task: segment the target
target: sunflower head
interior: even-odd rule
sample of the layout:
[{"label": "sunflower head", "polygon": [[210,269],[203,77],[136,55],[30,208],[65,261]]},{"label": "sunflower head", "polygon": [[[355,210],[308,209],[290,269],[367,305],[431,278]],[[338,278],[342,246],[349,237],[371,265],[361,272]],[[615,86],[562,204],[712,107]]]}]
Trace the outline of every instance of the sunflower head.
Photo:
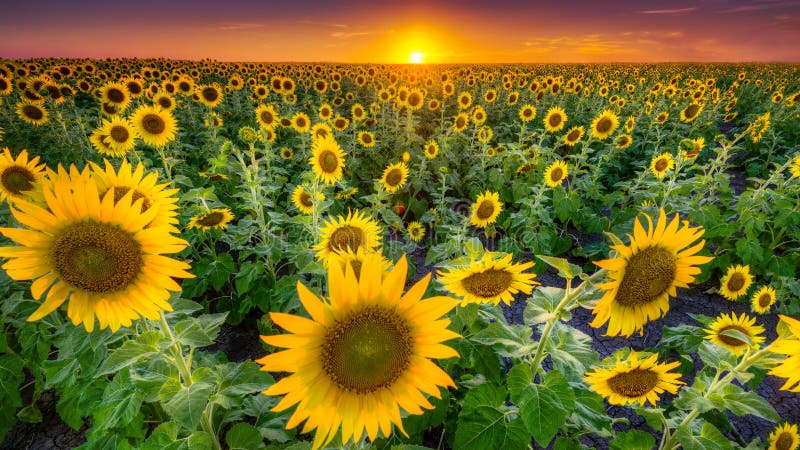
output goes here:
[{"label": "sunflower head", "polygon": [[591,136],[599,140],[603,140],[607,138],[616,131],[619,125],[619,120],[616,114],[612,110],[605,110],[592,121],[591,128]]},{"label": "sunflower head", "polygon": [[556,106],[550,108],[547,112],[546,116],[543,120],[545,128],[548,132],[556,132],[560,130],[564,127],[568,117],[563,108]]},{"label": "sunflower head", "polygon": [[776,300],[776,293],[775,289],[769,286],[764,286],[753,294],[751,301],[751,310],[759,314],[764,314],[768,312]]},{"label": "sunflower head", "polygon": [[131,116],[130,121],[140,138],[147,144],[159,148],[164,146],[175,139],[175,134],[178,130],[177,123],[171,112],[158,106],[153,106],[141,105]]},{"label": "sunflower head", "polygon": [[651,161],[650,168],[652,173],[658,178],[661,179],[665,177],[667,171],[674,169],[675,165],[675,161],[673,157],[670,152],[666,152],[654,157]]},{"label": "sunflower head", "polygon": [[325,138],[314,139],[312,146],[312,156],[309,161],[316,176],[328,185],[333,184],[342,177],[344,161],[344,152],[336,141],[331,135]]},{"label": "sunflower head", "polygon": [[495,192],[491,192],[487,190],[484,194],[479,194],[475,202],[472,206],[471,223],[478,227],[485,227],[489,224],[494,223],[499,215],[503,208],[503,203],[499,201],[499,193]]},{"label": "sunflower head", "polygon": [[234,217],[229,208],[214,208],[197,215],[191,218],[188,224],[188,228],[197,228],[204,231],[214,229],[224,229],[230,221],[232,221]]},{"label": "sunflower head", "polygon": [[424,150],[425,156],[429,159],[435,159],[439,152],[439,146],[437,142],[433,140],[431,140],[425,145]]},{"label": "sunflower head", "polygon": [[37,126],[47,123],[49,119],[48,111],[41,105],[35,102],[26,100],[18,103],[16,111],[19,118],[28,123]]},{"label": "sunflower head", "polygon": [[330,217],[322,226],[320,231],[321,235],[320,242],[313,247],[316,252],[318,259],[323,260],[327,265],[329,257],[333,253],[349,250],[356,252],[363,247],[367,252],[376,251],[380,247],[382,238],[380,226],[372,219],[366,216],[361,212],[357,210],[349,212],[347,217],[340,216],[336,217]]},{"label": "sunflower head", "polygon": [[553,188],[560,186],[568,174],[568,167],[565,161],[558,160],[554,162],[546,168],[544,176],[546,185]]},{"label": "sunflower head", "polygon": [[769,450],[796,450],[800,444],[800,434],[798,434],[798,428],[797,424],[784,423],[784,424],[777,426],[773,432],[769,436]]},{"label": "sunflower head", "polygon": [[409,172],[408,167],[405,162],[400,162],[398,163],[390,164],[384,171],[381,180],[380,180],[386,190],[391,193],[396,192],[404,186],[407,180]]},{"label": "sunflower head", "polygon": [[468,266],[448,268],[446,272],[438,272],[439,280],[450,293],[461,298],[462,305],[473,303],[491,303],[497,305],[501,301],[508,306],[514,300],[513,296],[519,292],[530,294],[534,286],[540,284],[534,280],[537,274],[523,272],[533,266],[533,262],[512,264],[512,255],[499,253],[487,252],[479,260],[473,260]]},{"label": "sunflower head", "polygon": [[591,390],[608,399],[610,404],[615,405],[639,404],[643,407],[648,403],[654,407],[660,398],[659,394],[666,392],[676,394],[680,386],[685,384],[680,378],[681,374],[670,371],[680,366],[680,362],[664,363],[657,363],[658,354],[648,355],[641,355],[632,351],[624,361],[618,355],[614,363],[608,363],[585,374],[584,379],[589,385]]},{"label": "sunflower head", "polygon": [[294,190],[292,196],[292,202],[303,214],[312,214],[314,209],[315,204],[325,200],[325,196],[321,192],[316,195],[316,199],[312,192],[309,191],[306,186],[298,185]]},{"label": "sunflower head", "polygon": [[414,222],[409,223],[406,230],[410,239],[415,242],[420,242],[425,235],[425,227],[420,223],[416,221],[412,221]]},{"label": "sunflower head", "polygon": [[706,330],[706,339],[715,344],[724,347],[738,357],[747,349],[752,347],[757,348],[760,343],[764,342],[764,337],[759,335],[765,332],[763,327],[755,324],[755,318],[750,317],[744,313],[737,317],[736,312],[729,315],[722,313],[709,326]]},{"label": "sunflower head", "polygon": [[576,126],[571,129],[564,135],[563,140],[564,144],[570,147],[574,146],[583,136],[585,130],[583,126]]},{"label": "sunflower head", "polygon": [[750,269],[749,265],[736,265],[728,268],[726,273],[721,280],[720,294],[728,300],[734,301],[746,294],[753,282],[753,277],[750,273]]},{"label": "sunflower head", "polygon": [[45,164],[39,164],[39,155],[29,159],[28,150],[23,150],[14,158],[7,146],[0,155],[0,201],[6,200],[10,202],[17,200],[22,200],[39,204],[43,203],[42,190],[43,172],[46,168]]}]

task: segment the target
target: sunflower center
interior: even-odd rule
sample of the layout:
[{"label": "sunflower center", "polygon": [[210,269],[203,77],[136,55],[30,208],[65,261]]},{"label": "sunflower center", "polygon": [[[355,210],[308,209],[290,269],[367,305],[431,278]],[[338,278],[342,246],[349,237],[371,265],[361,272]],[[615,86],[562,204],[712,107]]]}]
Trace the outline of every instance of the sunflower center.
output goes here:
[{"label": "sunflower center", "polygon": [[528,117],[532,116],[533,111],[530,109],[527,109],[523,110],[523,115],[524,117]]},{"label": "sunflower center", "polygon": [[775,446],[776,450],[791,450],[794,440],[792,434],[784,431],[780,434],[775,442]]},{"label": "sunflower center", "polygon": [[611,119],[607,117],[603,117],[597,122],[596,126],[596,130],[601,133],[605,133],[609,131],[612,127],[613,123]]},{"label": "sunflower center", "polygon": [[333,173],[337,169],[338,165],[338,160],[337,156],[334,152],[329,150],[326,150],[320,153],[319,160],[320,166],[325,173]]},{"label": "sunflower center", "polygon": [[658,246],[654,246],[642,250],[632,256],[629,260],[617,292],[616,301],[624,307],[634,307],[640,305],[645,305],[654,301],[672,285],[676,275],[675,256],[668,250]]},{"label": "sunflower center", "polygon": [[474,273],[461,281],[462,285],[467,292],[476,296],[484,298],[492,298],[504,292],[511,286],[513,279],[513,275],[505,270],[490,269],[483,272]]},{"label": "sunflower center", "polygon": [[125,94],[120,90],[116,88],[112,88],[107,91],[107,97],[111,102],[116,103],[122,103],[125,99]]},{"label": "sunflower center", "polygon": [[128,141],[130,134],[126,127],[117,125],[117,126],[112,127],[109,133],[111,138],[116,142],[120,143],[124,143]]},{"label": "sunflower center", "polygon": [[266,111],[263,111],[260,115],[260,117],[263,123],[267,124],[271,124],[273,121],[273,116],[270,112]]},{"label": "sunflower center", "polygon": [[737,325],[729,325],[719,330],[718,335],[719,340],[730,346],[737,347],[747,345],[747,342],[741,340],[724,334],[722,333],[728,330],[735,330],[740,332],[748,336],[748,331],[744,328]]},{"label": "sunflower center", "polygon": [[33,190],[35,181],[35,177],[27,168],[19,166],[10,166],[4,170],[0,177],[0,181],[4,189],[5,190],[15,195],[19,195],[23,192]]},{"label": "sunflower center", "polygon": [[313,206],[313,202],[310,194],[304,191],[300,194],[300,198],[299,199],[301,204],[306,207],[311,207]]},{"label": "sunflower center", "polygon": [[362,139],[364,143],[368,144],[372,142],[372,138],[370,135],[366,134],[362,136]]},{"label": "sunflower center", "polygon": [[33,105],[25,105],[23,108],[23,114],[27,117],[33,120],[41,120],[44,115],[43,111],[38,107]]},{"label": "sunflower center", "polygon": [[487,220],[491,217],[495,210],[494,204],[490,201],[484,200],[479,206],[476,213],[479,219],[483,220]]},{"label": "sunflower center", "polygon": [[203,89],[202,94],[203,98],[208,101],[210,102],[214,102],[218,99],[219,95],[218,91],[212,87],[206,87],[208,88]]},{"label": "sunflower center", "polygon": [[548,120],[551,127],[557,127],[562,121],[562,117],[558,114],[554,114],[550,116],[549,120]]},{"label": "sunflower center", "polygon": [[335,323],[328,332],[322,345],[321,360],[323,369],[333,382],[342,389],[359,394],[365,394],[389,387],[408,369],[413,348],[413,340],[408,323],[394,311],[378,306],[369,306],[351,315],[343,321]]},{"label": "sunflower center", "polygon": [[557,167],[552,170],[551,175],[551,180],[555,182],[559,181],[561,180],[563,175],[563,170],[559,167]]},{"label": "sunflower center", "polygon": [[402,171],[399,169],[392,169],[386,176],[386,184],[392,187],[398,186],[402,180]]},{"label": "sunflower center", "polygon": [[685,111],[685,115],[687,118],[691,118],[697,115],[697,114],[699,110],[699,105],[697,104],[691,104],[691,105],[687,107]]},{"label": "sunflower center", "polygon": [[[131,204],[135,203],[139,199],[143,199],[142,202],[141,211],[142,213],[148,210],[152,205],[150,201],[147,196],[138,190],[133,191]],[[114,204],[118,203],[128,192],[131,188],[127,186],[114,186]]]},{"label": "sunflower center", "polygon": [[727,283],[728,290],[735,292],[741,290],[745,283],[745,278],[740,272],[736,272],[732,274]]},{"label": "sunflower center", "polygon": [[195,222],[199,225],[206,227],[211,227],[216,226],[221,223],[224,219],[224,215],[220,212],[214,211],[204,215]]},{"label": "sunflower center", "polygon": [[662,172],[666,170],[668,166],[668,162],[666,158],[661,158],[656,161],[654,166],[656,170],[657,171]]},{"label": "sunflower center", "polygon": [[300,117],[301,118],[297,118],[295,122],[297,127],[299,127],[301,128],[306,126],[306,122],[304,118]]},{"label": "sunflower center", "polygon": [[166,124],[162,117],[156,114],[148,114],[143,117],[142,123],[143,127],[149,134],[160,134],[164,132],[166,128]]},{"label": "sunflower center", "polygon": [[328,249],[333,252],[342,251],[349,249],[355,253],[365,240],[364,232],[359,228],[348,225],[344,225],[333,231],[330,236],[328,245]]},{"label": "sunflower center", "polygon": [[458,118],[456,122],[456,126],[459,128],[461,128],[465,126],[465,120],[462,118]]},{"label": "sunflower center", "polygon": [[172,101],[167,97],[160,97],[158,100],[158,104],[163,108],[167,109],[171,108],[172,104]]},{"label": "sunflower center", "polygon": [[657,386],[659,378],[657,373],[648,369],[643,370],[638,368],[627,372],[618,374],[607,380],[607,382],[612,391],[627,398],[635,398],[646,394]]},{"label": "sunflower center", "polygon": [[570,141],[577,141],[580,136],[580,131],[578,130],[574,130],[568,134],[567,139]]},{"label": "sunflower center", "polygon": [[770,305],[772,301],[772,297],[768,294],[764,293],[766,294],[763,294],[759,297],[758,302],[759,306],[763,308],[766,307],[770,306]]},{"label": "sunflower center", "polygon": [[130,233],[114,225],[87,220],[67,225],[55,238],[55,243],[51,256],[55,270],[62,279],[71,285],[89,292],[103,294],[123,290],[135,280],[142,271],[143,263],[141,244]]}]

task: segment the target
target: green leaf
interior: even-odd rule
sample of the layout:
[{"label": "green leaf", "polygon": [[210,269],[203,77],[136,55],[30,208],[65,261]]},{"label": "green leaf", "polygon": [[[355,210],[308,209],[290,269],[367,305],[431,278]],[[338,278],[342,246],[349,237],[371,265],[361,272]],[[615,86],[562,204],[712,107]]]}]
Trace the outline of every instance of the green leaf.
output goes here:
[{"label": "green leaf", "polygon": [[521,421],[517,419],[506,422],[506,414],[496,407],[483,405],[473,408],[463,408],[459,415],[457,428],[455,433],[454,448],[471,449],[528,449],[530,437]]},{"label": "green leaf", "polygon": [[729,369],[735,367],[736,363],[736,358],[729,350],[705,340],[698,348],[698,354],[705,364],[708,366],[719,369]]},{"label": "green leaf", "polygon": [[274,381],[273,377],[268,373],[260,370],[260,366],[252,361],[246,361],[242,363],[229,363],[216,366],[214,372],[218,379],[218,390],[214,402],[229,410],[234,407],[241,406],[246,396],[250,394],[260,392],[268,388]]},{"label": "green leaf", "polygon": [[227,313],[220,313],[216,314],[207,314],[187,319],[176,323],[174,327],[176,338],[181,344],[197,347],[201,347],[213,344],[219,332],[221,325],[224,323]]},{"label": "green leaf", "polygon": [[247,423],[237,423],[231,427],[226,434],[225,439],[228,445],[231,450],[242,449],[242,450],[261,449],[265,447],[262,437],[258,429]]},{"label": "green leaf", "polygon": [[0,442],[2,442],[3,435],[13,426],[16,421],[15,413],[17,408],[22,405],[19,387],[24,380],[23,365],[22,358],[15,354],[2,354],[0,357],[0,404],[2,404],[2,408],[0,408]]},{"label": "green leaf", "polygon": [[211,436],[206,432],[202,431],[198,431],[191,434],[186,441],[187,450],[211,450],[213,446]]},{"label": "green leaf", "polygon": [[244,400],[242,409],[245,414],[255,418],[255,425],[259,430],[262,436],[272,442],[284,443],[290,441],[294,436],[295,430],[286,430],[285,426],[290,414],[286,413],[275,413],[270,410],[277,404],[279,398],[263,395],[256,395],[248,397]]},{"label": "green leaf", "polygon": [[544,323],[554,317],[554,311],[556,306],[562,299],[565,291],[563,289],[547,286],[541,287],[534,290],[532,295],[527,301],[526,309],[523,314],[523,320],[526,325],[532,326]]},{"label": "green leaf", "polygon": [[199,425],[201,417],[214,387],[212,384],[202,382],[193,384],[188,388],[184,386],[177,380],[172,379],[165,383],[160,394],[161,403],[165,411],[175,422],[191,431],[196,430]]},{"label": "green leaf", "polygon": [[235,286],[237,294],[241,296],[247,293],[250,289],[254,281],[264,274],[266,270],[263,263],[259,261],[254,262],[246,261],[239,266],[235,279]]},{"label": "green leaf", "polygon": [[655,444],[655,438],[649,433],[638,430],[632,430],[617,434],[609,444],[609,450],[650,450],[654,448]]},{"label": "green leaf", "polygon": [[31,404],[21,409],[17,413],[17,418],[23,422],[32,423],[41,423],[43,419],[42,413],[35,405]]},{"label": "green leaf", "polygon": [[153,331],[144,333],[124,342],[122,346],[113,351],[103,363],[98,370],[96,377],[118,372],[125,367],[133,365],[138,361],[146,358],[149,359],[159,354],[159,350],[157,344],[160,338],[160,333]]},{"label": "green leaf", "polygon": [[181,442],[177,441],[179,425],[173,422],[165,422],[157,426],[153,431],[148,439],[140,446],[140,450],[176,450],[181,447]]},{"label": "green leaf", "polygon": [[579,429],[586,429],[602,437],[612,436],[612,426],[613,422],[606,412],[602,397],[593,391],[584,387],[579,383],[572,384],[575,400],[575,411],[570,415],[571,422],[577,425]]},{"label": "green leaf", "polygon": [[112,382],[107,385],[104,392],[102,402],[93,409],[93,426],[99,430],[106,430],[115,427],[128,425],[141,410],[142,402],[142,395],[131,382],[129,371],[123,370],[116,374]]},{"label": "green leaf", "polygon": [[558,271],[559,275],[560,276],[570,282],[575,277],[581,274],[582,270],[579,266],[569,263],[566,259],[537,254],[535,256],[543,261]]},{"label": "green leaf", "polygon": [[674,434],[675,438],[679,441],[684,450],[732,450],[731,442],[715,427],[709,423],[705,423],[702,428],[700,435],[693,435],[689,427],[685,425],[677,427]]},{"label": "green leaf", "polygon": [[539,444],[546,447],[558,431],[564,425],[566,417],[574,411],[575,396],[570,386],[560,373],[553,371],[547,373],[543,384],[538,385],[533,383],[533,370],[528,364],[519,364],[510,370],[507,377],[507,381],[512,400],[519,406],[521,417],[528,430]]},{"label": "green leaf", "polygon": [[727,409],[739,416],[750,414],[756,416],[775,422],[780,422],[780,417],[769,403],[762,397],[755,392],[751,391],[746,391],[739,387],[733,384],[728,384],[723,389],[721,394],[722,404],[718,405],[721,409]]}]

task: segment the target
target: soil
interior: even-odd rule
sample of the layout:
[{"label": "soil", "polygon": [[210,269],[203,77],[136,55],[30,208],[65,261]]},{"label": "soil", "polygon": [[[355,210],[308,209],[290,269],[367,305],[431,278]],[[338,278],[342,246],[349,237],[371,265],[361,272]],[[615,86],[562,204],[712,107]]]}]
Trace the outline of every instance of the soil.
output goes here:
[{"label": "soil", "polygon": [[0,450],[53,450],[72,449],[86,442],[85,431],[89,427],[85,426],[78,431],[74,430],[62,421],[56,410],[57,399],[54,391],[48,390],[43,392],[36,404],[42,414],[42,422],[34,423],[18,422],[6,435],[0,446]]}]

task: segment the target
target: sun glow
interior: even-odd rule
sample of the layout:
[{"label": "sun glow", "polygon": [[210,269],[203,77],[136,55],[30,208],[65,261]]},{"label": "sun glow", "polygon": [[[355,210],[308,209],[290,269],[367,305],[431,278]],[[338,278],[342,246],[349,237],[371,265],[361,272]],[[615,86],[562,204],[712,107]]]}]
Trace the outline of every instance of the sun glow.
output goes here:
[{"label": "sun glow", "polygon": [[416,51],[409,53],[409,63],[414,64],[420,64],[424,63],[425,54],[422,52]]}]

